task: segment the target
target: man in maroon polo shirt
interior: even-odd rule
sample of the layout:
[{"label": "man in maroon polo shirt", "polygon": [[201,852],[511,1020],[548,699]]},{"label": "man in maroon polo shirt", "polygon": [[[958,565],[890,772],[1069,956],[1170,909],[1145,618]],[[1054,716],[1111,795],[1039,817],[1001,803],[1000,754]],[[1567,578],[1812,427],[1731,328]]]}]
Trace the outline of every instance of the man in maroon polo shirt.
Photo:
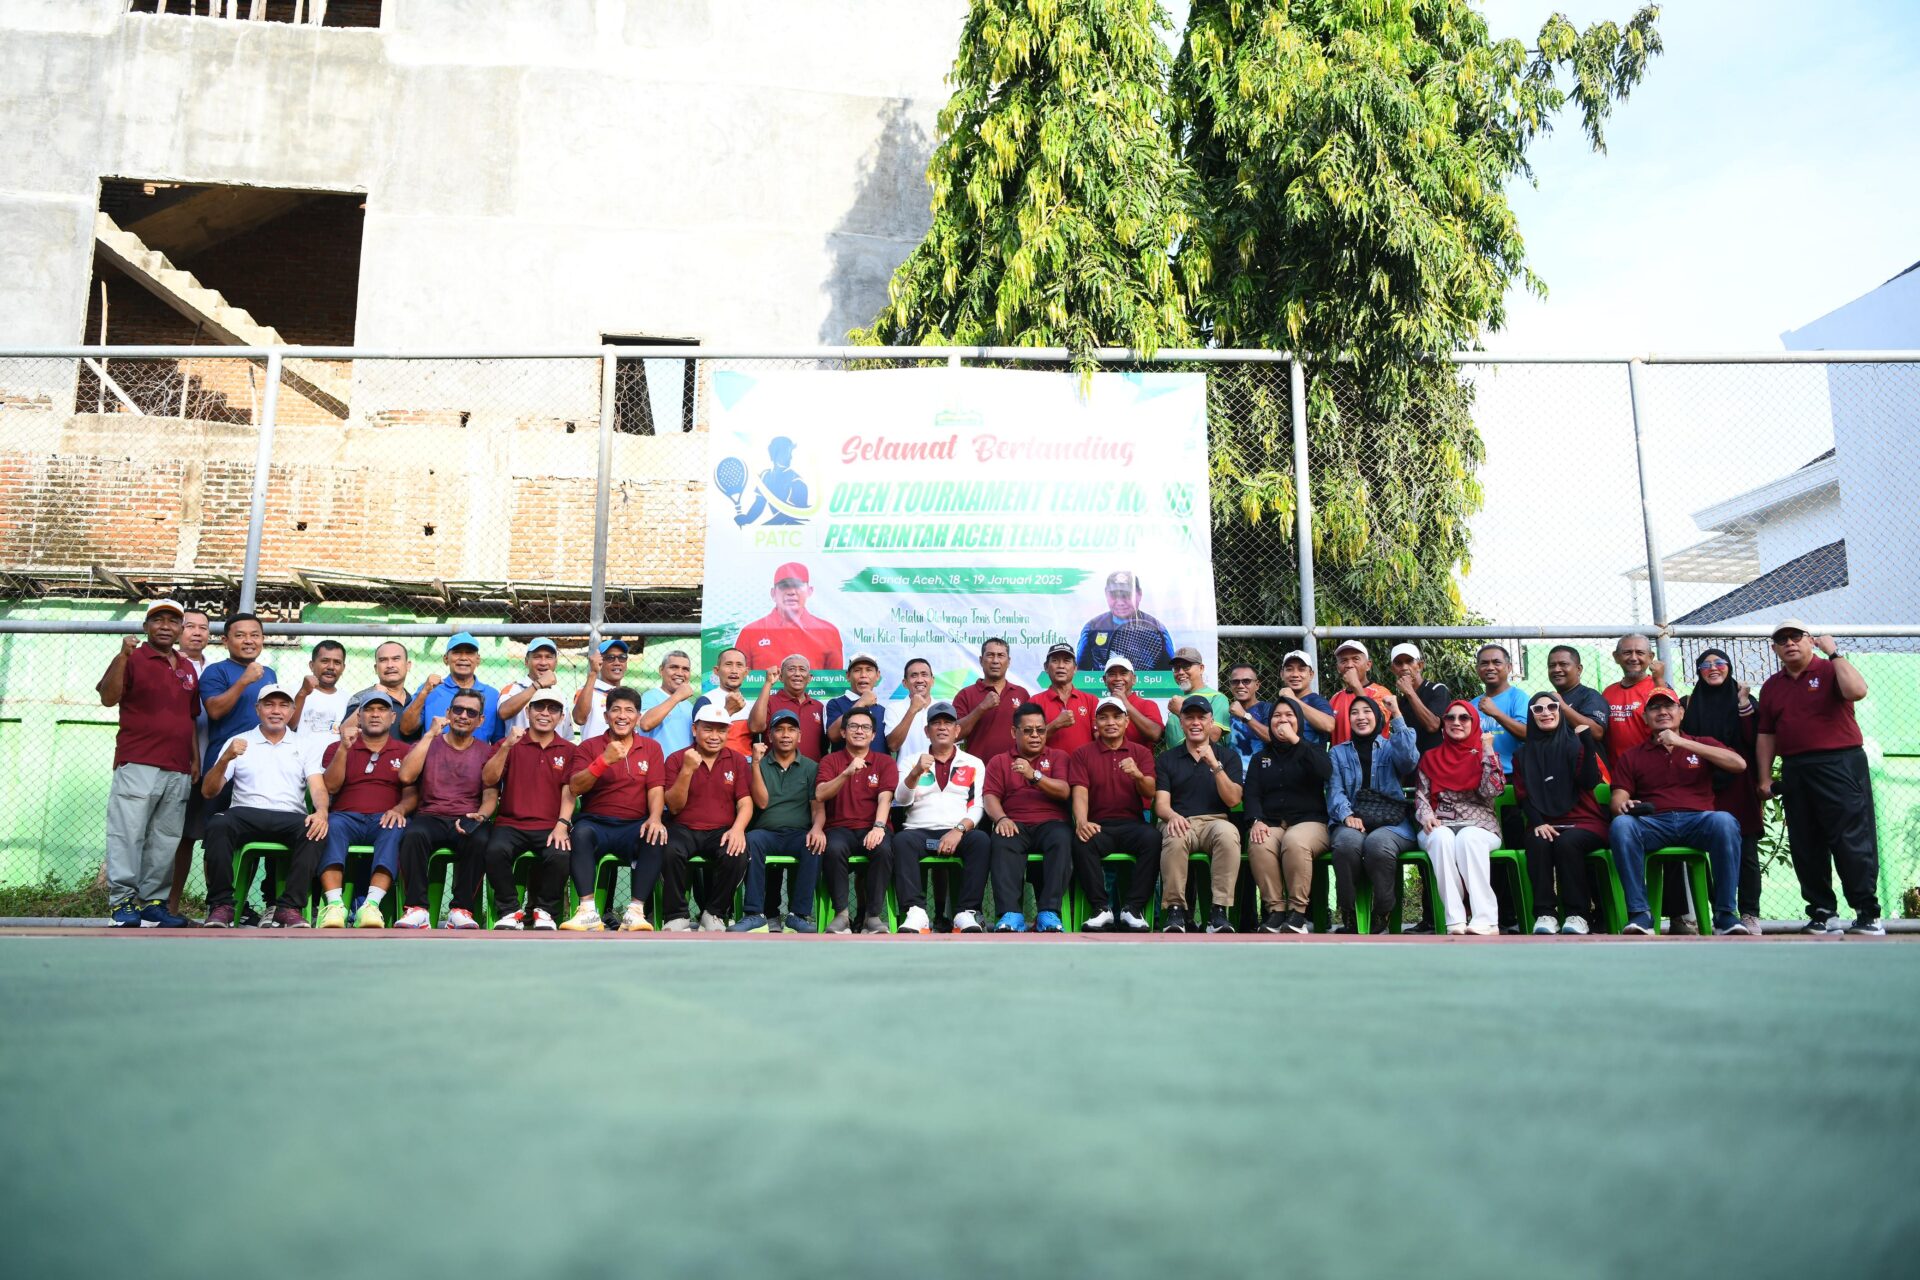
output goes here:
[{"label": "man in maroon polo shirt", "polygon": [[197,677],[192,663],[175,649],[183,627],[184,611],[178,602],[162,598],[147,605],[143,626],[147,642],[127,635],[96,687],[102,706],[121,709],[107,809],[106,874],[112,924],[121,927],[182,927],[190,922],[166,908],[175,857],[185,820],[188,792],[200,774],[194,736],[200,707]]},{"label": "man in maroon polo shirt", "polygon": [[813,666],[803,654],[791,654],[780,662],[777,681],[770,674],[763,684],[749,717],[749,728],[753,734],[765,734],[774,711],[787,710],[794,712],[800,731],[799,754],[817,763],[822,759],[826,749],[824,704],[808,695]]},{"label": "man in maroon polo shirt", "polygon": [[1149,748],[1129,738],[1130,721],[1128,707],[1121,699],[1110,695],[1100,700],[1094,716],[1095,741],[1071,754],[1068,767],[1074,835],[1072,848],[1075,871],[1093,913],[1083,927],[1094,932],[1116,926],[1106,884],[1104,858],[1110,853],[1125,853],[1133,858],[1126,903],[1117,920],[1121,929],[1143,933],[1149,928],[1143,914],[1155,887],[1161,843],[1159,831],[1142,816],[1155,794],[1155,758]]},{"label": "man in maroon polo shirt", "polygon": [[820,760],[814,797],[825,805],[827,846],[825,870],[834,913],[828,933],[848,933],[851,928],[848,897],[851,857],[864,853],[868,860],[861,888],[861,903],[865,913],[863,932],[886,933],[884,910],[886,887],[892,875],[892,855],[887,818],[899,779],[895,760],[874,750],[875,720],[865,707],[851,711],[841,720],[845,746]]},{"label": "man in maroon polo shirt", "polygon": [[[1772,632],[1772,647],[1783,668],[1765,681],[1760,691],[1757,760],[1760,793],[1781,796],[1795,871],[1808,909],[1807,933],[1838,931],[1833,881],[1835,869],[1855,917],[1849,933],[1883,937],[1877,888],[1877,831],[1870,772],[1853,704],[1867,697],[1867,684],[1858,669],[1840,654],[1833,636],[1812,637],[1805,622],[1789,618]],[[1775,755],[1782,759],[1779,783],[1772,778]]]},{"label": "man in maroon polo shirt", "polygon": [[1103,673],[1106,695],[1121,701],[1126,708],[1128,717],[1127,740],[1154,749],[1165,734],[1165,720],[1158,704],[1135,693],[1136,673],[1132,662],[1124,655],[1112,655]]},{"label": "man in maroon polo shirt", "polygon": [[983,643],[979,654],[983,677],[960,691],[953,702],[960,715],[959,729],[964,749],[990,763],[994,756],[1013,750],[1013,718],[1015,710],[1032,699],[1028,690],[1006,678],[1010,662],[1010,648],[1004,639],[994,636]]},{"label": "man in maroon polo shirt", "polygon": [[1058,642],[1048,649],[1045,665],[1050,684],[1032,699],[1047,714],[1047,745],[1070,754],[1093,742],[1095,697],[1075,686],[1076,660],[1073,645]]},{"label": "man in maroon polo shirt", "polygon": [[[500,799],[485,852],[486,873],[495,898],[495,929],[554,931],[565,886],[571,848],[573,744],[558,736],[557,727],[566,707],[564,697],[555,688],[539,689],[525,706],[530,728],[511,731],[489,759],[482,774],[483,785],[499,787]],[[521,854],[538,851],[540,859],[530,885],[531,914],[522,908],[512,868]]]},{"label": "man in maroon polo shirt", "polygon": [[690,931],[688,896],[691,857],[703,857],[705,869],[700,888],[700,931],[725,931],[735,896],[747,873],[746,831],[753,814],[749,759],[725,745],[731,719],[722,706],[710,702],[692,716],[693,745],[666,759],[664,804],[673,814],[664,855],[663,931]]},{"label": "man in maroon polo shirt", "polygon": [[998,920],[995,932],[1023,932],[1029,927],[1020,903],[1031,851],[1041,853],[1040,882],[1037,889],[1035,926],[1039,932],[1062,932],[1060,909],[1072,869],[1069,764],[1067,753],[1047,745],[1047,713],[1034,702],[1016,707],[1012,728],[1014,749],[988,760],[983,804],[991,831],[991,876]]},{"label": "man in maroon polo shirt", "polygon": [[[355,718],[341,722],[338,742],[327,745],[320,758],[325,788],[331,795],[324,850],[318,862],[324,902],[316,927],[323,929],[347,927],[347,909],[342,899],[345,869],[354,846],[372,846],[373,854],[365,901],[352,922],[359,928],[384,928],[382,903],[399,869],[400,848],[409,816],[418,803],[417,788],[402,781],[402,770],[410,747],[391,733],[397,711],[384,691],[375,690],[364,698]],[[295,895],[305,888],[311,873],[303,868],[300,850],[296,848],[288,893]],[[299,901],[296,896],[285,896],[278,906],[290,907]]]},{"label": "man in maroon polo shirt", "polygon": [[584,801],[571,832],[574,887],[580,904],[575,916],[559,926],[568,931],[600,931],[603,927],[594,898],[600,857],[611,854],[629,864],[631,896],[619,929],[626,932],[652,931],[645,909],[657,882],[668,834],[664,824],[665,760],[657,741],[637,732],[640,698],[632,689],[617,688],[606,695],[603,709],[608,731],[580,742],[575,749],[571,788]]}]

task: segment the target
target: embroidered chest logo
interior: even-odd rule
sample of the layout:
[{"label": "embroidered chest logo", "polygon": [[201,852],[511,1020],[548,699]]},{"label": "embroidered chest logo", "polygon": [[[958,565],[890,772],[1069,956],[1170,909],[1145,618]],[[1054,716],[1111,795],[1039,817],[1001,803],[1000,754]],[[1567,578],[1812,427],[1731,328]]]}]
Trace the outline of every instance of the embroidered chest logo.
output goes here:
[{"label": "embroidered chest logo", "polygon": [[1698,768],[1700,765],[1700,759],[1697,754],[1690,753],[1686,758],[1686,763],[1689,768]]},{"label": "embroidered chest logo", "polygon": [[732,769],[724,771],[723,777],[725,782],[730,784],[734,781],[735,775]]},{"label": "embroidered chest logo", "polygon": [[555,770],[559,770],[564,769],[568,758],[560,754],[549,757]]},{"label": "embroidered chest logo", "polygon": [[1809,689],[1818,689],[1820,686],[1820,677],[1810,677],[1807,683]]},{"label": "embroidered chest logo", "polygon": [[867,778],[869,785],[877,789],[879,785],[879,779],[877,773],[868,773]]},{"label": "embroidered chest logo", "polygon": [[650,761],[642,760],[639,766],[639,771],[644,777],[650,770]]}]

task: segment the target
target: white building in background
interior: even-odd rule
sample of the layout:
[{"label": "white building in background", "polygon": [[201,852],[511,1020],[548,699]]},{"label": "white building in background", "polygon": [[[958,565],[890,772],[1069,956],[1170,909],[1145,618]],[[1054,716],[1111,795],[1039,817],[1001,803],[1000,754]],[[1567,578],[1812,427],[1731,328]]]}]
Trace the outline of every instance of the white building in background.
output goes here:
[{"label": "white building in background", "polygon": [[[1807,460],[1776,478],[1693,513],[1694,522],[1709,539],[1662,559],[1669,584],[1730,584],[1732,588],[1674,620],[1694,624],[1763,624],[1792,613],[1818,624],[1913,623],[1920,615],[1920,435],[1920,370],[1912,365],[1833,365],[1824,367],[1833,446],[1810,435]],[[1791,351],[1920,350],[1920,262],[1876,289],[1781,338]]]}]

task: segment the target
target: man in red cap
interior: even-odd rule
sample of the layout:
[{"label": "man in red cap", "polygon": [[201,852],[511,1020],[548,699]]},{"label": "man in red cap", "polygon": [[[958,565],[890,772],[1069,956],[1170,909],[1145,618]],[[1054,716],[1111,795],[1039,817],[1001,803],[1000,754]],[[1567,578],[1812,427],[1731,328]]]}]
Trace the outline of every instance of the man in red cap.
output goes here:
[{"label": "man in red cap", "polygon": [[796,654],[806,657],[812,668],[836,670],[844,668],[842,639],[836,626],[811,614],[807,606],[813,592],[807,567],[799,562],[787,562],[776,569],[770,595],[774,607],[767,615],[744,626],[735,645],[747,655],[750,670],[776,670],[786,656]]}]

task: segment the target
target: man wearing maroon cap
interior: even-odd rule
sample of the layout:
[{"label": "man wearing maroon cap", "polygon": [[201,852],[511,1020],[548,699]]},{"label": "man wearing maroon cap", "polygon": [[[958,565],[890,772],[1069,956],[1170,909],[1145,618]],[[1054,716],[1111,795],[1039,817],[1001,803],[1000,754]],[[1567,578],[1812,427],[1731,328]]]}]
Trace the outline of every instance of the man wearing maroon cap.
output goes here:
[{"label": "man wearing maroon cap", "polygon": [[807,566],[798,562],[787,562],[776,569],[770,595],[774,607],[767,615],[745,626],[735,644],[747,655],[750,670],[775,670],[787,655],[799,654],[814,668],[834,670],[843,668],[843,648],[839,628],[809,612],[808,603],[813,593]]},{"label": "man wearing maroon cap", "polygon": [[958,730],[967,751],[985,761],[1014,749],[1013,716],[1017,708],[1030,702],[1032,696],[1026,689],[1008,678],[1010,648],[1004,639],[992,636],[983,643],[979,654],[983,677],[960,691],[953,701],[960,718]]}]

